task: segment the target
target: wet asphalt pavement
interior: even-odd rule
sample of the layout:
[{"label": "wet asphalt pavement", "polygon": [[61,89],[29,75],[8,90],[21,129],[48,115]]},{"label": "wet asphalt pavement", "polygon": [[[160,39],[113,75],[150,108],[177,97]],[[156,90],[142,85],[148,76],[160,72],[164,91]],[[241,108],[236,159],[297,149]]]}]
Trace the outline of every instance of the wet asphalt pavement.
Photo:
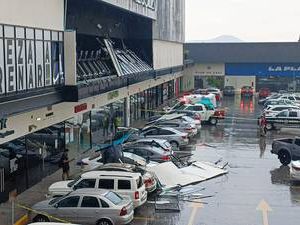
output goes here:
[{"label": "wet asphalt pavement", "polygon": [[[272,211],[268,213],[268,224],[273,225],[289,225],[300,224],[300,185],[290,183],[289,178],[289,167],[282,167],[276,156],[270,153],[271,145],[274,138],[285,137],[278,132],[274,131],[268,134],[266,138],[260,138],[258,132],[256,119],[260,112],[261,108],[257,104],[257,99],[253,98],[253,100],[247,99],[241,100],[239,96],[235,98],[225,98],[222,103],[222,107],[226,108],[228,118],[221,122],[216,127],[208,126],[203,126],[200,134],[187,151],[192,151],[193,155],[192,159],[197,160],[215,162],[221,159],[229,164],[227,168],[229,172],[227,175],[203,182],[194,186],[205,188],[201,193],[205,195],[214,195],[210,198],[203,199],[203,204],[195,204],[188,202],[180,202],[180,212],[168,212],[162,213],[154,210],[154,204],[148,203],[143,207],[137,210],[135,219],[132,224],[137,225],[209,225],[264,225],[262,212],[257,210],[258,204],[264,199],[270,206]],[[200,208],[193,208],[195,206]]]}]

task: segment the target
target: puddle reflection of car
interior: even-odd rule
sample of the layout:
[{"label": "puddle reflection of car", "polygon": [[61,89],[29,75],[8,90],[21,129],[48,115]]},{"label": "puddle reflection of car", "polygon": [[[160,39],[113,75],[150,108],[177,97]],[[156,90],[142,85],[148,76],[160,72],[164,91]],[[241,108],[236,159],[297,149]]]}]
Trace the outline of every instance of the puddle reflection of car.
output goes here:
[{"label": "puddle reflection of car", "polygon": [[240,109],[244,112],[252,112],[250,113],[254,112],[254,107],[252,99],[241,99],[240,104]]},{"label": "puddle reflection of car", "polygon": [[282,166],[279,168],[277,168],[271,171],[270,170],[271,176],[271,180],[272,184],[283,185],[289,185],[290,183],[290,168],[287,166]]}]

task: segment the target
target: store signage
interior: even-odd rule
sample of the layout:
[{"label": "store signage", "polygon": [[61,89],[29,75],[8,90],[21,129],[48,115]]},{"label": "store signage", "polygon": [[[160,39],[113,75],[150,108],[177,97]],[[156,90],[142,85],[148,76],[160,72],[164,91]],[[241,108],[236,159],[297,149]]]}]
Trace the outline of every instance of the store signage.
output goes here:
[{"label": "store signage", "polygon": [[63,40],[61,32],[29,28],[9,26],[0,24],[0,94],[11,93],[60,84],[59,83],[63,80],[58,78],[63,77]]},{"label": "store signage", "polygon": [[133,0],[134,2],[145,7],[154,11],[156,10],[157,0]]},{"label": "store signage", "polygon": [[87,107],[87,103],[83,103],[83,104],[78,105],[74,107],[74,112],[77,113],[87,110],[88,106]]},{"label": "store signage", "polygon": [[225,65],[226,69],[226,75],[229,76],[285,76],[287,77],[300,76],[300,64],[298,63],[272,63],[274,64],[268,63],[229,63]]},{"label": "store signage", "polygon": [[272,72],[275,71],[281,71],[279,72],[284,71],[295,72],[299,72],[300,70],[300,66],[269,66],[268,69],[268,71]]},{"label": "store signage", "polygon": [[225,68],[224,64],[198,64],[196,67],[195,71],[195,75],[198,76],[224,76],[225,74]]},{"label": "store signage", "polygon": [[117,91],[115,91],[108,93],[108,100],[111,100],[115,98],[119,97],[119,91],[115,90]]}]

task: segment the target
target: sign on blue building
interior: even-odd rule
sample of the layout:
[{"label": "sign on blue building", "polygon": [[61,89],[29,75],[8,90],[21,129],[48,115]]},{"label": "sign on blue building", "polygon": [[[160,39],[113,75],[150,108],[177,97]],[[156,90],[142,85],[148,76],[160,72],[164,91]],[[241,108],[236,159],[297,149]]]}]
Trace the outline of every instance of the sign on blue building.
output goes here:
[{"label": "sign on blue building", "polygon": [[225,65],[225,74],[228,76],[267,76],[265,77],[272,76],[279,76],[300,77],[300,63],[259,63],[255,64],[251,63],[228,63],[226,64]]}]

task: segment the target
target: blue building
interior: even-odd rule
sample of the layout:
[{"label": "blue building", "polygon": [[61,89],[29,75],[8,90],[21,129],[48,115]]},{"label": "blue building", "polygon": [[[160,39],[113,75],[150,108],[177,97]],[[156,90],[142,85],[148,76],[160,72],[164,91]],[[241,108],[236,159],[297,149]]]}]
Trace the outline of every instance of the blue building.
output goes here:
[{"label": "blue building", "polygon": [[189,43],[185,44],[186,57],[194,61],[194,67],[192,71],[195,81],[195,88],[200,88],[209,84],[205,84],[205,78],[213,76],[217,76],[224,80],[224,86],[233,86],[238,89],[245,85],[252,86],[257,90],[263,87],[268,87],[274,91],[281,89],[295,91],[300,89],[300,42],[275,42],[273,43]]}]

